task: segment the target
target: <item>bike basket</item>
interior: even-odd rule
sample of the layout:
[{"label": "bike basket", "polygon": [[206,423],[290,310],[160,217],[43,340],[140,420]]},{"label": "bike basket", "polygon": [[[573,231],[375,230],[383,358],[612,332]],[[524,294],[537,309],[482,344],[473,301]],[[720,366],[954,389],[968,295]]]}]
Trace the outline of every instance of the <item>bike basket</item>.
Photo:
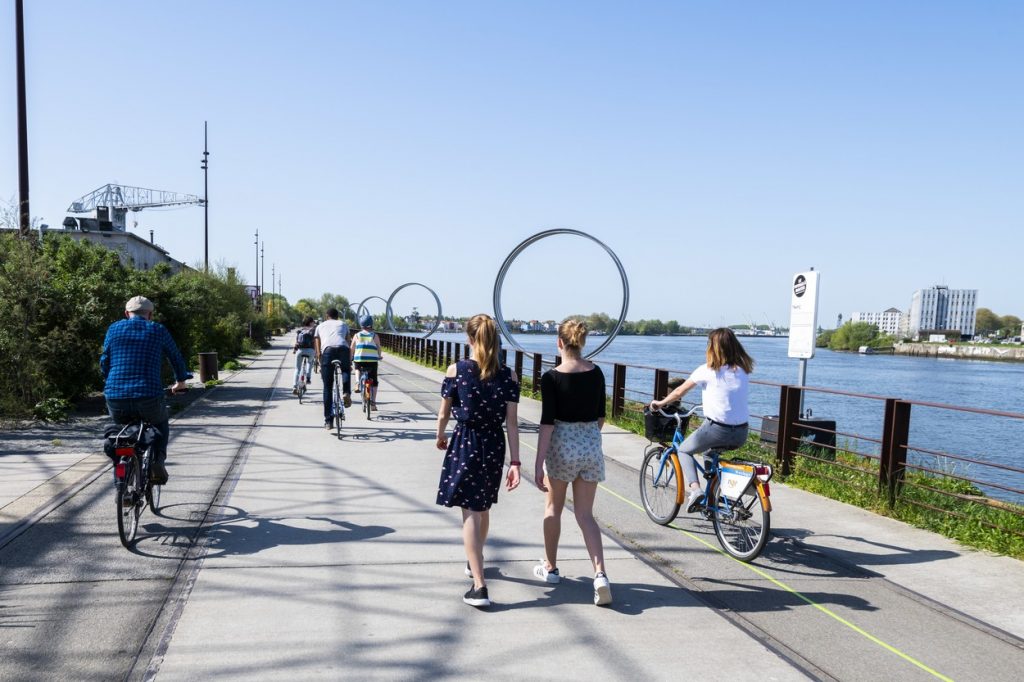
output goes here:
[{"label": "bike basket", "polygon": [[[649,408],[645,408],[644,415],[645,437],[652,441],[663,442],[672,442],[676,426],[676,419],[670,416],[666,417],[656,412],[651,412]],[[689,421],[689,417],[684,417],[681,422],[681,427],[684,433]]]},{"label": "bike basket", "polygon": [[729,462],[721,462],[720,467],[720,490],[722,495],[731,500],[737,500],[746,492],[754,481],[755,469],[752,465]]}]

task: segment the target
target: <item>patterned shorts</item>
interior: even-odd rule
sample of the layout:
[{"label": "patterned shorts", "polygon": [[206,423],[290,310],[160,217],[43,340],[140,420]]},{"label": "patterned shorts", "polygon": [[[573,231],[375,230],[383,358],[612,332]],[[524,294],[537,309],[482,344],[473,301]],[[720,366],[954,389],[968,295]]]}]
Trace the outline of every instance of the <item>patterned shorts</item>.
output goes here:
[{"label": "patterned shorts", "polygon": [[563,422],[556,419],[544,468],[548,478],[571,482],[579,478],[589,482],[599,482],[605,480],[605,468],[600,428],[597,421],[591,422]]}]

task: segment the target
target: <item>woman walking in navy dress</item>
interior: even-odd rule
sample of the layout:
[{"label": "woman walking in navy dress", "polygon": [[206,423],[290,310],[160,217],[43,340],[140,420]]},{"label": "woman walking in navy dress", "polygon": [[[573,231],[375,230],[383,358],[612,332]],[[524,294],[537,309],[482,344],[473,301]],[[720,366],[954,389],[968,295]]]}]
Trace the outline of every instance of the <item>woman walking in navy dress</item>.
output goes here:
[{"label": "woman walking in navy dress", "polygon": [[[449,366],[441,388],[442,402],[438,413],[436,447],[446,451],[437,494],[437,504],[449,507],[462,507],[463,541],[468,563],[467,572],[472,574],[473,586],[464,596],[464,602],[474,606],[489,606],[490,602],[483,573],[483,548],[489,528],[489,508],[497,502],[505,460],[505,430],[507,434],[510,460],[505,483],[508,490],[514,490],[520,483],[520,471],[517,408],[519,397],[519,380],[508,367],[499,365],[499,341],[495,321],[487,315],[479,314],[469,320],[466,327],[472,357]],[[449,441],[446,436],[446,426],[453,415],[458,422]]]}]

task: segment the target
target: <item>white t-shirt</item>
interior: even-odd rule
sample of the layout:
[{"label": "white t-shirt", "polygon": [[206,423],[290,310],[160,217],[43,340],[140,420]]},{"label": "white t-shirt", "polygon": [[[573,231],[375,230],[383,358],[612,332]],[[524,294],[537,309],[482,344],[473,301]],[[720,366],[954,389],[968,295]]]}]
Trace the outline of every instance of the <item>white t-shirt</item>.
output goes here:
[{"label": "white t-shirt", "polygon": [[727,425],[735,425],[748,422],[749,417],[748,394],[748,375],[741,367],[724,366],[715,371],[703,364],[692,372],[689,378],[702,389],[702,403],[705,417]]},{"label": "white t-shirt", "polygon": [[316,329],[315,334],[320,340],[320,345],[321,351],[327,347],[347,346],[346,338],[348,335],[348,326],[344,321],[328,319],[319,324]]}]

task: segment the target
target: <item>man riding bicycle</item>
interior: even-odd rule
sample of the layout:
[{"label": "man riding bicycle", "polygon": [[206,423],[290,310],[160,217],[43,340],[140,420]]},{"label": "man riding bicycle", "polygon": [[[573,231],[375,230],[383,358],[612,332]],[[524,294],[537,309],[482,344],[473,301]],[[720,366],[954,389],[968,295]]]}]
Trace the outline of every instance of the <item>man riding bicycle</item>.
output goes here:
[{"label": "man riding bicycle", "polygon": [[339,311],[332,307],[326,311],[327,318],[317,326],[314,337],[315,351],[320,363],[323,386],[323,403],[325,427],[331,429],[333,420],[332,407],[332,395],[334,383],[333,361],[338,360],[341,364],[344,407],[351,407],[350,392],[351,364],[349,342],[349,329],[347,324],[339,318]]},{"label": "man riding bicycle", "polygon": [[299,381],[302,377],[303,364],[304,360],[308,363],[305,372],[305,384],[310,384],[313,364],[315,360],[315,324],[313,318],[306,316],[302,323],[302,327],[296,332],[296,339],[293,351],[296,355],[295,373],[293,383],[293,396],[298,394]]},{"label": "man riding bicycle", "polygon": [[358,319],[362,330],[353,335],[351,346],[351,352],[356,368],[370,377],[371,385],[370,405],[372,411],[377,411],[378,369],[378,364],[382,356],[381,344],[378,336],[373,330],[373,317],[367,314]]},{"label": "man riding bicycle", "polygon": [[181,354],[167,329],[159,323],[152,321],[154,306],[150,300],[142,296],[134,296],[125,305],[125,318],[110,325],[107,331],[100,360],[101,373],[105,381],[104,393],[109,414],[116,422],[125,423],[141,418],[156,427],[158,436],[154,443],[154,459],[150,475],[155,483],[165,484],[169,478],[165,465],[169,435],[169,418],[161,375],[163,358],[168,357],[177,380],[171,390],[176,393],[187,389],[186,380],[192,378]]}]

